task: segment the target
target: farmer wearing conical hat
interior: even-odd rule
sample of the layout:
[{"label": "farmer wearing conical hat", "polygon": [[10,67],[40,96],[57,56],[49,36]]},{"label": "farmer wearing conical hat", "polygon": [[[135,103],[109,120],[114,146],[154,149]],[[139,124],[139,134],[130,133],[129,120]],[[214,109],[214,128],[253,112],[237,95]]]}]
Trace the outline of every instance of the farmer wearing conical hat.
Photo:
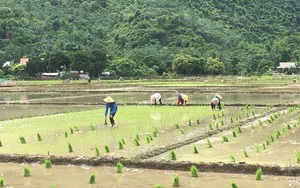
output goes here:
[{"label": "farmer wearing conical hat", "polygon": [[108,110],[110,110],[110,120],[111,126],[114,126],[115,124],[114,117],[117,111],[117,104],[114,100],[114,99],[109,96],[105,98],[104,101],[106,102],[105,105],[105,121],[106,119],[108,114]]},{"label": "farmer wearing conical hat", "polygon": [[178,95],[178,100],[176,104],[176,106],[179,106],[181,104],[183,106],[185,106],[187,101],[188,101],[188,96],[184,94],[183,95],[182,93]]},{"label": "farmer wearing conical hat", "polygon": [[219,94],[215,94],[211,102],[211,106],[212,110],[214,110],[216,106],[217,104],[220,111],[221,109],[221,102],[222,96]]},{"label": "farmer wearing conical hat", "polygon": [[150,98],[151,106],[154,102],[155,107],[157,103],[157,101],[159,101],[161,106],[162,104],[161,94],[160,93],[156,93],[150,96]]}]

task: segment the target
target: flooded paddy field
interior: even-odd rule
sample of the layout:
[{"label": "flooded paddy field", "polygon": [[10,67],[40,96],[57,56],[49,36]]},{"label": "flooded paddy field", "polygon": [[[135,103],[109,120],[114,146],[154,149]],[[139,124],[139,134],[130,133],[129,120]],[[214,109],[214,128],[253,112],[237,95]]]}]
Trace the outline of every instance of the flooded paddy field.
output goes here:
[{"label": "flooded paddy field", "polygon": [[[48,88],[48,92],[28,92],[24,91],[12,92],[0,92],[1,109],[0,114],[0,139],[1,143],[0,152],[0,178],[4,179],[7,187],[64,187],[155,187],[159,184],[165,187],[172,187],[175,175],[180,178],[180,187],[230,187],[232,180],[240,187],[255,187],[259,188],[276,187],[300,187],[300,166],[297,160],[297,154],[300,148],[299,131],[300,127],[299,123],[300,111],[297,105],[291,106],[286,104],[298,104],[299,98],[299,93],[270,93],[266,94],[240,93],[222,93],[225,108],[221,110],[211,110],[209,104],[213,93],[197,92],[190,90],[188,106],[182,107],[173,106],[177,99],[178,92],[172,89],[172,92],[162,91],[163,100],[166,105],[154,107],[149,105],[149,96],[156,90],[140,90],[132,86],[125,92],[113,92],[111,88],[102,88],[106,91],[96,91],[88,87],[86,92],[64,92],[52,91]],[[117,123],[115,127],[104,125],[104,109],[103,98],[110,94],[119,104],[119,109],[115,118]],[[189,168],[194,164],[199,170],[199,176],[195,178],[190,175]],[[263,180],[255,180],[255,170],[260,167],[263,171]],[[27,177],[22,176],[25,164],[31,169],[31,176]],[[121,174],[116,172],[116,162],[120,162],[125,166]],[[53,164],[52,168],[46,169],[43,163],[45,159],[51,160]],[[89,178],[91,174],[96,174],[96,184],[89,184]],[[176,160],[171,158],[171,151],[176,154]],[[24,137],[27,143],[21,143],[20,137]],[[208,148],[208,139],[212,146]],[[229,140],[224,142],[224,136]],[[37,134],[42,137],[39,141]]]}]

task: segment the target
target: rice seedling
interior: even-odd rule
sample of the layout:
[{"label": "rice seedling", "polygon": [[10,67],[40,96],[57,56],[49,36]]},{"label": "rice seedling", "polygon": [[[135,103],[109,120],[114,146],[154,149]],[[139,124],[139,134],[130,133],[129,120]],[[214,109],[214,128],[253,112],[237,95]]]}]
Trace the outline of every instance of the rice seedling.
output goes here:
[{"label": "rice seedling", "polygon": [[300,151],[296,151],[296,159],[297,163],[300,163]]},{"label": "rice seedling", "polygon": [[248,109],[249,111],[249,105],[247,103],[245,107],[247,111]]},{"label": "rice seedling", "polygon": [[274,142],[275,141],[273,136],[271,134],[270,136],[271,142]]},{"label": "rice seedling", "polygon": [[229,158],[231,162],[236,162],[236,161],[233,155],[230,155]]},{"label": "rice seedling", "polygon": [[[118,144],[118,148],[120,149],[124,149],[124,147],[122,141],[119,141]],[[147,136],[147,138],[148,138],[148,137]],[[150,142],[150,141],[149,140],[149,142]]]},{"label": "rice seedling", "polygon": [[0,147],[2,147],[3,146],[1,140],[0,141]]},{"label": "rice seedling", "polygon": [[153,137],[157,137],[157,131],[153,131]]},{"label": "rice seedling", "polygon": [[262,126],[263,125],[261,120],[258,120],[260,126]]},{"label": "rice seedling", "polygon": [[92,125],[90,126],[92,131],[96,130],[95,126]]},{"label": "rice seedling", "polygon": [[170,159],[172,160],[176,160],[177,158],[175,153],[172,149],[172,151],[170,151]]},{"label": "rice seedling", "polygon": [[73,134],[74,132],[73,128],[70,127],[69,130],[70,128],[70,134]]},{"label": "rice seedling", "polygon": [[225,121],[221,120],[221,125],[224,126],[224,122]]},{"label": "rice seedling", "polygon": [[224,115],[224,111],[221,112],[222,116],[226,116]]},{"label": "rice seedling", "polygon": [[224,142],[228,142],[229,141],[227,137],[228,136],[224,136],[222,137],[223,141]]},{"label": "rice seedling", "polygon": [[107,154],[108,153],[110,152],[110,148],[106,145],[105,144],[104,148]]},{"label": "rice seedling", "polygon": [[52,166],[52,162],[50,160],[46,159],[44,162],[45,168],[51,168]]},{"label": "rice seedling", "polygon": [[210,122],[209,125],[209,129],[212,130],[213,130],[213,128]]},{"label": "rice seedling", "polygon": [[255,112],[252,110],[251,112],[254,117],[255,113]]},{"label": "rice seedling", "polygon": [[188,125],[191,126],[192,124],[191,120],[189,120]]},{"label": "rice seedling", "polygon": [[207,147],[210,148],[212,148],[213,147],[209,139],[207,137],[206,139],[207,143]]},{"label": "rice seedling", "polygon": [[2,178],[0,178],[0,187],[4,187],[5,185],[4,179]]},{"label": "rice seedling", "polygon": [[271,123],[273,122],[269,119],[267,120],[270,125]]},{"label": "rice seedling", "polygon": [[190,168],[191,176],[194,177],[198,177],[198,174],[199,172],[196,166],[194,165],[193,164]]},{"label": "rice seedling", "polygon": [[232,124],[234,122],[232,116],[230,120],[231,122]]},{"label": "rice seedling", "polygon": [[22,144],[26,144],[26,141],[24,137],[23,136],[19,136],[20,141]]},{"label": "rice seedling", "polygon": [[68,134],[65,130],[64,135],[66,137],[68,137]]},{"label": "rice seedling", "polygon": [[117,169],[117,173],[122,173],[123,168],[123,164],[120,162],[119,161],[116,165]]},{"label": "rice seedling", "polygon": [[262,143],[263,148],[265,151],[266,147],[265,143]]},{"label": "rice seedling", "polygon": [[200,120],[198,118],[197,120],[197,124],[200,124]]},{"label": "rice seedling", "polygon": [[159,185],[155,185],[155,188],[163,188],[163,185],[157,184]]},{"label": "rice seedling", "polygon": [[216,129],[219,129],[219,126],[217,122],[215,124]]},{"label": "rice seedling", "polygon": [[74,126],[75,131],[79,131],[79,128],[76,126]]},{"label": "rice seedling", "polygon": [[147,135],[146,140],[147,141],[145,142],[150,143],[150,139]]},{"label": "rice seedling", "polygon": [[96,156],[100,156],[99,148],[97,147],[95,147]]},{"label": "rice seedling", "polygon": [[234,181],[232,181],[231,184],[231,188],[238,188],[238,187]]},{"label": "rice seedling", "polygon": [[259,149],[259,145],[257,144],[256,143],[255,148],[255,149],[258,154],[260,150]]},{"label": "rice seedling", "polygon": [[251,124],[251,129],[254,129],[255,128],[253,124]]},{"label": "rice seedling", "polygon": [[39,133],[37,133],[37,137],[38,141],[42,141],[42,139]]},{"label": "rice seedling", "polygon": [[267,144],[265,145],[270,145],[269,139],[267,138],[265,142]]},{"label": "rice seedling", "polygon": [[246,150],[244,148],[243,153],[245,158],[248,158],[249,156]]},{"label": "rice seedling", "polygon": [[173,187],[179,187],[180,185],[179,181],[179,177],[177,176],[175,176],[173,182]]},{"label": "rice seedling", "polygon": [[185,134],[184,129],[180,128],[179,131],[180,129],[181,134]]},{"label": "rice seedling", "polygon": [[239,121],[240,120],[242,119],[242,118],[240,114],[238,116]]},{"label": "rice seedling", "polygon": [[96,183],[95,182],[95,174],[91,174],[89,179],[89,183],[92,184]]},{"label": "rice seedling", "polygon": [[239,121],[239,115],[238,114],[235,116],[237,121],[238,119]]},{"label": "rice seedling", "polygon": [[154,140],[153,139],[152,136],[148,134],[147,137],[149,137],[150,141]]},{"label": "rice seedling", "polygon": [[246,113],[246,117],[248,118],[249,117],[249,113],[247,111]]},{"label": "rice seedling", "polygon": [[134,138],[134,143],[136,146],[140,146],[139,140],[136,138]]},{"label": "rice seedling", "polygon": [[179,129],[180,128],[178,123],[176,124],[175,125],[176,129]]},{"label": "rice seedling", "polygon": [[[125,141],[122,137],[122,141],[123,145],[127,143]],[[152,141],[152,137],[149,135],[147,136],[151,138]]]},{"label": "rice seedling", "polygon": [[233,137],[237,137],[236,133],[233,129],[232,133]]},{"label": "rice seedling", "polygon": [[69,153],[72,153],[73,151],[72,145],[69,143],[68,145]]},{"label": "rice seedling", "polygon": [[237,132],[239,133],[243,133],[243,132],[240,126],[237,127]]},{"label": "rice seedling", "polygon": [[24,169],[24,177],[29,177],[30,175],[30,170],[28,166],[25,166]]},{"label": "rice seedling", "polygon": [[193,151],[194,155],[195,154],[199,153],[197,147],[195,145],[193,148],[194,153]]},{"label": "rice seedling", "polygon": [[256,172],[256,180],[262,180],[262,169],[260,168],[258,168]]},{"label": "rice seedling", "polygon": [[135,137],[135,139],[139,141],[140,139],[139,134],[136,134]]},{"label": "rice seedling", "polygon": [[273,123],[274,119],[273,115],[270,115],[270,119]]},{"label": "rice seedling", "polygon": [[217,119],[215,114],[213,114],[213,119],[216,120]]}]

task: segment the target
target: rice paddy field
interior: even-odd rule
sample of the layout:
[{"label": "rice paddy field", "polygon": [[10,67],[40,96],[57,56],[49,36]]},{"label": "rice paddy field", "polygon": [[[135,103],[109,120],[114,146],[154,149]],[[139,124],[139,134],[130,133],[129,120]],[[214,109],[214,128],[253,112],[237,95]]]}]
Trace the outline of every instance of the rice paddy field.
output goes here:
[{"label": "rice paddy field", "polygon": [[[300,121],[299,94],[296,89],[298,85],[290,82],[289,78],[269,78],[212,78],[188,79],[168,81],[127,81],[123,82],[105,81],[92,82],[92,86],[82,82],[64,84],[56,82],[33,82],[0,86],[0,187],[2,182],[4,187],[178,187],[220,187],[300,187],[300,159],[299,137]],[[105,125],[103,97],[112,96],[118,103],[118,111],[115,117],[116,125],[112,127],[108,121]],[[210,109],[210,100],[217,91],[223,96],[223,108],[215,110]],[[164,105],[150,106],[149,96],[155,92],[161,92]],[[185,93],[191,96],[186,106],[174,106],[178,93]],[[47,167],[45,160],[50,160],[53,164]],[[30,176],[25,174],[30,168]]]}]

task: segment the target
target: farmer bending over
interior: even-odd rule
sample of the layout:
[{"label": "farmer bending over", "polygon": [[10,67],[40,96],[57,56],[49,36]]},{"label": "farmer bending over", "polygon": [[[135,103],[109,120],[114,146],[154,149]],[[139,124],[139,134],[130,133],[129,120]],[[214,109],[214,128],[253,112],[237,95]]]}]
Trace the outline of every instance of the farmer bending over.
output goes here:
[{"label": "farmer bending over", "polygon": [[211,106],[212,110],[214,110],[216,106],[217,105],[220,111],[221,109],[221,102],[222,96],[218,94],[216,94],[213,98],[211,102]]},{"label": "farmer bending over", "polygon": [[151,106],[154,102],[155,107],[156,105],[158,100],[160,103],[160,105],[162,105],[162,101],[160,93],[156,93],[150,96]]},{"label": "farmer bending over", "polygon": [[105,119],[107,118],[108,110],[109,108],[110,112],[110,120],[111,126],[114,126],[115,124],[114,117],[117,111],[117,104],[114,100],[114,99],[109,96],[110,97],[107,97],[103,100],[106,102],[105,105]]},{"label": "farmer bending over", "polygon": [[184,94],[179,94],[177,104],[176,102],[176,106],[179,106],[181,104],[183,106],[185,106],[187,101],[188,101],[188,96]]}]

